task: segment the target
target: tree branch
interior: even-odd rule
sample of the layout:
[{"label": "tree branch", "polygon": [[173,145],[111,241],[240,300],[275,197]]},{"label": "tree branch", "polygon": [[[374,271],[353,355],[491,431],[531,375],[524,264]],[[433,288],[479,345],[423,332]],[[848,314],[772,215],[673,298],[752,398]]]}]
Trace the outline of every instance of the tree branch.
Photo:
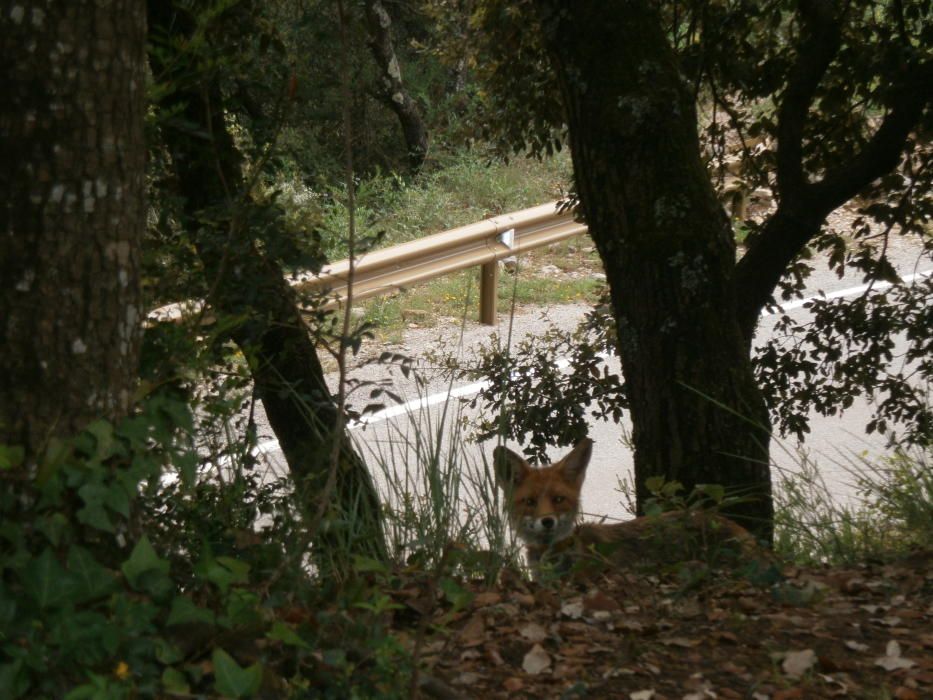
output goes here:
[{"label": "tree branch", "polygon": [[860,153],[848,162],[827,172],[822,180],[809,186],[811,199],[814,204],[828,213],[850,199],[874,180],[894,169],[899,163],[906,139],[920,119],[925,108],[933,102],[933,61],[928,61],[918,66],[905,68],[905,75],[896,89],[890,110],[873,136]]},{"label": "tree branch", "polygon": [[801,0],[799,12],[803,37],[798,51],[797,60],[791,71],[778,113],[778,151],[776,155],[778,194],[780,200],[792,199],[799,195],[805,184],[802,160],[803,146],[803,133],[812,99],[821,80],[839,48],[841,37],[840,23],[834,12],[835,4],[829,0]]},{"label": "tree branch", "polygon": [[369,35],[368,44],[380,71],[378,82],[379,99],[396,114],[402,128],[408,151],[410,167],[414,170],[418,170],[426,157],[428,146],[427,130],[416,103],[404,87],[399,66],[392,39],[391,18],[380,0],[365,0],[365,11]]}]

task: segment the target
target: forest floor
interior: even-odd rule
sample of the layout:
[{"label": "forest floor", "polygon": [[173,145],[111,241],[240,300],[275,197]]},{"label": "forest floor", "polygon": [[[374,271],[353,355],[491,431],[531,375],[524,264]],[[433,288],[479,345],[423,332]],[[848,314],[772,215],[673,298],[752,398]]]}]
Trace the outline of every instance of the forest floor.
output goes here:
[{"label": "forest floor", "polygon": [[[785,568],[780,582],[758,587],[742,577],[714,576],[688,591],[675,575],[668,579],[616,572],[593,585],[569,585],[556,589],[506,575],[494,589],[477,587],[469,604],[435,619],[445,632],[416,641],[417,629],[401,632],[418,651],[426,671],[420,682],[424,696],[440,698],[618,698],[628,700],[695,700],[718,699],[787,700],[818,698],[848,698],[914,700],[933,698],[933,550],[891,563],[872,563],[844,568]],[[396,593],[403,608],[396,621],[421,617],[425,591],[416,586]]]}]

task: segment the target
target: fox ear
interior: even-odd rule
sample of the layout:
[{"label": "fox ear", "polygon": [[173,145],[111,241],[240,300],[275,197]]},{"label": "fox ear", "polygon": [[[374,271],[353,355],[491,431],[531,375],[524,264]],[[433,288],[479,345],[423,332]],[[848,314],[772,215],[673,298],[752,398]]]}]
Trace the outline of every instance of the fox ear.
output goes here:
[{"label": "fox ear", "polygon": [[493,453],[493,460],[497,481],[500,487],[504,489],[513,488],[520,484],[531,468],[525,459],[511,450],[503,446],[497,446]]},{"label": "fox ear", "polygon": [[572,451],[561,460],[559,464],[565,480],[578,486],[584,479],[587,467],[591,457],[593,441],[589,438],[584,438],[574,447]]}]

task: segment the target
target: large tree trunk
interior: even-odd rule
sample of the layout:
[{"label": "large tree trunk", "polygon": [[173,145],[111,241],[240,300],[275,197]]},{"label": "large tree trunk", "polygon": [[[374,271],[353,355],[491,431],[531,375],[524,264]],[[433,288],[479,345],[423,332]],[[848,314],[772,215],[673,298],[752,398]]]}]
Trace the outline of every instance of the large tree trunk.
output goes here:
[{"label": "large tree trunk", "polygon": [[[343,570],[353,563],[342,555],[362,554],[379,558],[386,556],[378,497],[367,470],[338,419],[337,408],[326,383],[312,336],[298,309],[294,293],[278,264],[261,253],[250,230],[252,202],[242,177],[241,158],[226,127],[217,80],[210,78],[178,89],[163,100],[164,112],[181,114],[186,127],[165,126],[164,132],[184,206],[184,224],[194,240],[211,292],[208,302],[223,316],[238,320],[231,334],[247,360],[257,390],[308,513],[313,513],[324,495],[333,460],[337,456],[335,488],[330,495],[331,514],[354,528],[342,533],[317,533],[318,564],[330,561]],[[156,0],[150,3],[150,22],[154,28],[181,33],[191,29],[190,20]],[[155,73],[166,78],[173,66],[161,64],[159,51],[151,56]]]},{"label": "large tree trunk", "polygon": [[638,503],[641,508],[647,496],[644,480],[655,475],[682,482],[688,490],[700,483],[726,484],[747,500],[726,510],[765,540],[770,540],[772,515],[768,414],[750,366],[746,339],[737,320],[732,278],[735,262],[735,248],[728,219],[720,207],[700,157],[694,105],[649,2],[604,3],[595,1],[575,3],[572,12],[550,2],[544,18],[547,45],[557,70],[569,128],[575,178],[583,213],[605,266],[618,328],[618,344],[631,407]]},{"label": "large tree trunk", "polygon": [[421,167],[427,154],[428,146],[428,131],[417,105],[404,86],[399,65],[393,43],[391,17],[380,0],[366,0],[365,7],[369,38],[368,43],[380,72],[378,82],[378,93],[381,99],[396,115],[402,129],[408,151],[410,168],[416,171]]},{"label": "large tree trunk", "polygon": [[0,52],[5,64],[0,111],[0,336],[0,442],[24,445],[30,462],[52,437],[72,434],[97,417],[119,418],[131,407],[137,371],[140,332],[139,247],[145,220],[145,148],[143,126],[145,103],[145,4],[140,0],[117,0],[104,4],[87,0],[58,0],[41,4],[9,1],[0,3]]}]

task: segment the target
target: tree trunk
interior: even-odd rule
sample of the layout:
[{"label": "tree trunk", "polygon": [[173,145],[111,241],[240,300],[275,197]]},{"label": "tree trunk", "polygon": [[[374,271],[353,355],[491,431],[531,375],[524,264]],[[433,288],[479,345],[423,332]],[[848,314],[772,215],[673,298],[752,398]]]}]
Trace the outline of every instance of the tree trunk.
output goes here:
[{"label": "tree trunk", "polygon": [[380,0],[366,0],[365,7],[367,24],[370,37],[368,43],[380,72],[378,83],[378,91],[381,99],[396,115],[399,120],[407,147],[410,167],[413,171],[417,171],[423,163],[428,149],[428,132],[416,103],[406,90],[403,84],[399,65],[393,44],[391,18]]},{"label": "tree trunk", "polygon": [[[317,536],[319,564],[331,560],[342,570],[353,562],[342,555],[362,554],[383,559],[386,547],[381,527],[379,500],[365,465],[354,449],[346,431],[338,426],[337,408],[328,388],[311,334],[299,311],[293,291],[278,264],[266,257],[258,248],[250,231],[251,199],[243,180],[240,156],[225,125],[221,95],[216,80],[209,78],[199,84],[170,93],[160,105],[166,113],[179,112],[187,126],[183,129],[166,125],[164,132],[184,206],[184,223],[195,243],[211,292],[208,302],[223,316],[239,320],[231,334],[248,362],[258,394],[287,461],[300,498],[312,513],[326,488],[336,441],[338,458],[336,486],[331,496],[332,513],[341,521],[351,523],[355,531]],[[190,28],[188,20],[156,0],[150,3],[151,26],[182,33]],[[159,52],[152,53],[153,71],[172,85],[171,66],[160,63]]]},{"label": "tree trunk", "polygon": [[132,405],[137,370],[140,333],[139,247],[146,216],[144,119],[145,109],[145,4],[140,0],[117,0],[103,4],[89,0],[58,0],[41,4],[7,1],[0,3],[0,51],[5,64],[0,111],[0,231],[0,443],[24,445],[29,463],[53,437],[73,434],[95,418],[121,418]]},{"label": "tree trunk", "polygon": [[694,102],[678,71],[674,57],[649,2],[606,3],[593,1],[575,3],[571,12],[558,3],[548,3],[543,17],[547,46],[556,67],[568,123],[575,178],[583,213],[605,266],[618,328],[618,343],[633,425],[637,498],[640,509],[647,497],[646,478],[657,475],[683,483],[688,491],[697,484],[720,483],[747,499],[726,512],[769,542],[772,516],[768,414],[750,365],[746,342],[737,319],[732,280],[736,252],[728,219],[718,203],[700,156]]}]

